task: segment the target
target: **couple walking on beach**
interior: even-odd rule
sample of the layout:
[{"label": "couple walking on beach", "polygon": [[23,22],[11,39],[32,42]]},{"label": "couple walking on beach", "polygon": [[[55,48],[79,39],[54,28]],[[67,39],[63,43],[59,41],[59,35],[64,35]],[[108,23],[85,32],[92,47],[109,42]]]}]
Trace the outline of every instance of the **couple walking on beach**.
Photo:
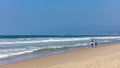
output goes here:
[{"label": "couple walking on beach", "polygon": [[97,42],[93,40],[91,40],[91,43],[90,43],[92,47],[96,47],[97,46]]}]

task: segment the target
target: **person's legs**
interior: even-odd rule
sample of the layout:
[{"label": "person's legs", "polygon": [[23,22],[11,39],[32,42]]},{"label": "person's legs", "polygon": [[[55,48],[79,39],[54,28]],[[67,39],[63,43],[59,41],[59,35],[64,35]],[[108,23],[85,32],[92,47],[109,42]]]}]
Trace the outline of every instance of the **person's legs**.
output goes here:
[{"label": "person's legs", "polygon": [[97,45],[97,43],[95,43],[95,48]]}]

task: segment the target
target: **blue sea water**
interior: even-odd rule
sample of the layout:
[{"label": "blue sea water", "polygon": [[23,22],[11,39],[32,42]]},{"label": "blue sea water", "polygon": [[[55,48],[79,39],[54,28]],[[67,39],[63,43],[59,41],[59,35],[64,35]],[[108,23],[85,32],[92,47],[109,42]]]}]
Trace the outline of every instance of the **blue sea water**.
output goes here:
[{"label": "blue sea water", "polygon": [[28,60],[30,59],[43,57],[51,55],[58,54],[71,51],[76,50],[88,48],[91,48],[90,43],[91,40],[95,40],[98,44],[98,46],[106,46],[104,45],[109,44],[120,43],[120,36],[116,36],[102,35],[91,35],[93,36],[89,35],[1,35],[0,38],[0,65],[12,63],[20,61]]}]

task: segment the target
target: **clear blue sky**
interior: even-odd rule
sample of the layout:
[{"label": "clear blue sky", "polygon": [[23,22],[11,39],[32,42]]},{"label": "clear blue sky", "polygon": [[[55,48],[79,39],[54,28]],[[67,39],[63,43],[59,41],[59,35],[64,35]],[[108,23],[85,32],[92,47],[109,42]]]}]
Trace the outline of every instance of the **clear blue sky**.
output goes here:
[{"label": "clear blue sky", "polygon": [[15,34],[36,34],[40,35],[47,34],[70,34],[68,35],[75,34],[107,34],[120,33],[120,0],[0,0],[0,35],[10,34],[14,35]]}]

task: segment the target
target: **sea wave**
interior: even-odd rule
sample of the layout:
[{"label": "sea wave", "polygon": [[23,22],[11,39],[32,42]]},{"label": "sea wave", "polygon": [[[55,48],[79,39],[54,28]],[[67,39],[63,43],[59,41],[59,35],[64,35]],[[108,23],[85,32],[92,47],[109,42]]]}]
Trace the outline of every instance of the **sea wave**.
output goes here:
[{"label": "sea wave", "polygon": [[26,38],[22,39],[13,39],[12,41],[10,40],[4,40],[0,41],[0,44],[20,44],[33,43],[40,43],[53,42],[61,42],[74,41],[82,41],[94,39],[96,40],[99,39],[97,40],[102,39],[100,40],[107,39],[118,39],[119,41],[120,37],[120,36],[115,36],[111,37],[90,37],[76,38],[49,38],[45,39],[37,38],[28,38],[24,39]]},{"label": "sea wave", "polygon": [[80,46],[85,46],[89,44],[86,43],[81,44],[70,45],[60,46],[55,46],[41,47],[35,47],[33,46],[25,48],[20,48],[6,49],[1,49],[0,54],[0,58],[4,58],[12,56],[19,55],[23,54],[30,53],[38,51],[39,51],[43,50],[41,51],[46,50],[53,50],[57,49],[68,48]]},{"label": "sea wave", "polygon": [[92,37],[90,38],[97,39],[120,39],[120,36],[113,36],[109,37]]},{"label": "sea wave", "polygon": [[26,39],[25,39],[21,41],[17,40],[11,41],[1,41],[0,44],[18,44],[31,43],[35,43],[48,42],[61,42],[72,41],[76,41],[85,40],[89,40],[91,38],[61,38],[59,39],[43,39],[45,40],[37,39],[31,39],[30,41],[30,38],[28,42]]}]

